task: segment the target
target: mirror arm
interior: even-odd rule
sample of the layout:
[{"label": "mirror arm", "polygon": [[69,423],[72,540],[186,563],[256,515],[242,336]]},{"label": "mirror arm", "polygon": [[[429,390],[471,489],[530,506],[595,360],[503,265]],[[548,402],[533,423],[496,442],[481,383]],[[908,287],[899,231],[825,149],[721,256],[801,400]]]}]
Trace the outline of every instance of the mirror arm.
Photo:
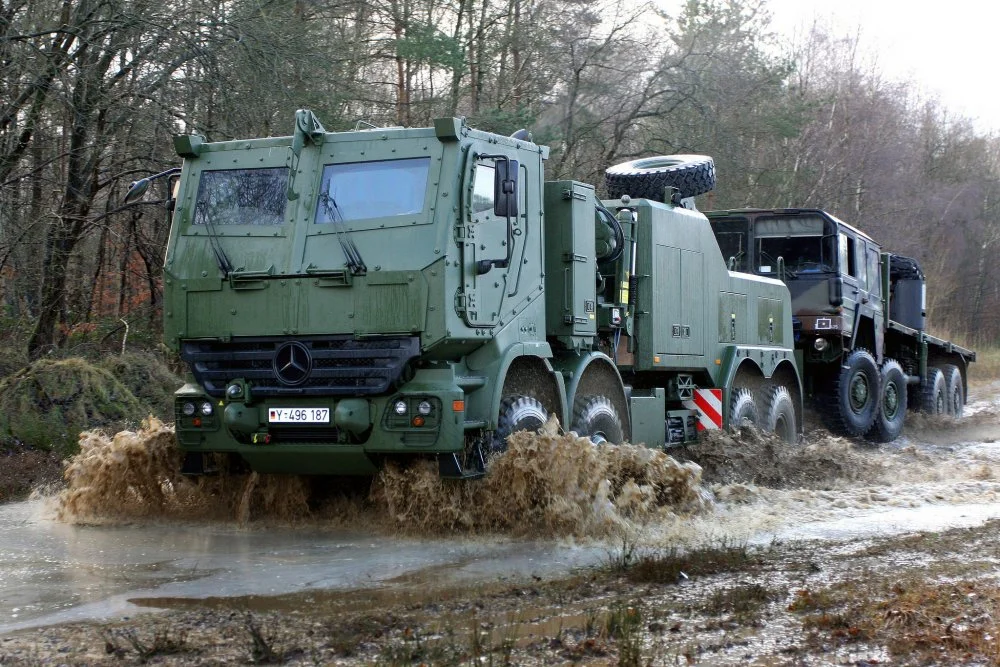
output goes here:
[{"label": "mirror arm", "polygon": [[[505,259],[479,260],[477,263],[477,271],[478,275],[483,275],[487,273],[495,267],[500,268],[508,268],[514,253],[513,252],[512,217],[510,213],[510,208],[509,204],[506,208],[507,238],[507,251]],[[507,175],[509,175],[510,158],[502,154],[483,154],[474,156],[478,159],[492,159],[496,161],[504,161],[507,165]],[[516,195],[516,188],[514,193],[505,193],[509,196]]]}]

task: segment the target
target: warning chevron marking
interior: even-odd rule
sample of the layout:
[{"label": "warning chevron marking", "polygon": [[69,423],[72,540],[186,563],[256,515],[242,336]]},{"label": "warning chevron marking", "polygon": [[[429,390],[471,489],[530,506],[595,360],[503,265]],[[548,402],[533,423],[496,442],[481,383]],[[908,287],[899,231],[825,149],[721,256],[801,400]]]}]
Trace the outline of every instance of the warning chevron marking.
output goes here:
[{"label": "warning chevron marking", "polygon": [[722,389],[694,389],[694,399],[690,401],[684,401],[683,405],[687,408],[698,412],[698,420],[697,427],[698,431],[713,429],[721,429],[723,421],[722,412]]}]

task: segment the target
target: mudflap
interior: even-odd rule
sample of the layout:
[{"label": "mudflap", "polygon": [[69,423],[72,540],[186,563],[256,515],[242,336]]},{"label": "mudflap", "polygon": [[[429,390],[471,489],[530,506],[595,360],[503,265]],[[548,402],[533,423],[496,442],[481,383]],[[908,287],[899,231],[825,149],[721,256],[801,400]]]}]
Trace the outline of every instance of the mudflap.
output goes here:
[{"label": "mudflap", "polygon": [[465,466],[461,462],[457,453],[438,454],[439,476],[445,479],[456,479],[465,480],[478,479],[485,476],[486,465],[481,446],[477,441],[465,452]]},{"label": "mudflap", "polygon": [[207,475],[214,475],[219,473],[218,467],[213,467],[206,465],[206,457],[204,453],[189,451],[185,453],[180,472],[183,475],[189,477],[197,477]]}]

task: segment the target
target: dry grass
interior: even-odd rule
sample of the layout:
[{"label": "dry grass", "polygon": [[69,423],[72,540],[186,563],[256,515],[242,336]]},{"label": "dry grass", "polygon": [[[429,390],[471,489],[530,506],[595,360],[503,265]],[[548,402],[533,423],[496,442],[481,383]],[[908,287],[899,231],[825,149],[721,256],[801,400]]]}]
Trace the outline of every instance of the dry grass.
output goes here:
[{"label": "dry grass", "polygon": [[876,642],[885,646],[893,655],[923,664],[956,664],[966,662],[975,656],[975,661],[1000,666],[1000,650],[997,643],[1000,630],[997,619],[1000,615],[1000,592],[993,582],[965,580],[942,582],[915,573],[896,581],[860,577],[856,580],[837,583],[825,589],[799,591],[788,610],[803,613],[803,627],[819,635],[840,642]]},{"label": "dry grass", "polygon": [[635,583],[676,584],[695,576],[706,576],[730,572],[745,572],[754,570],[765,560],[759,551],[750,549],[745,543],[733,543],[724,541],[717,545],[703,548],[688,550],[673,548],[657,553],[644,555],[638,558],[633,566],[627,570],[626,577]]},{"label": "dry grass", "polygon": [[977,383],[987,383],[1000,379],[1000,347],[985,347],[976,350],[977,354],[976,361],[969,366],[969,381]]},{"label": "dry grass", "polygon": [[1000,591],[995,576],[995,557],[998,552],[996,533],[999,523],[994,521],[976,529],[960,529],[939,534],[907,536],[870,547],[850,557],[875,560],[871,562],[899,560],[911,553],[934,557],[920,567],[882,571],[858,571],[855,576],[822,586],[808,587],[797,590],[787,610],[800,616],[804,628],[812,633],[813,644],[820,645],[833,641],[839,644],[861,643],[882,645],[903,664],[982,664],[1000,666]]},{"label": "dry grass", "polygon": [[782,587],[772,587],[756,583],[738,583],[735,585],[717,589],[705,601],[701,608],[702,612],[711,616],[719,616],[728,615],[735,621],[741,624],[750,625],[759,623],[761,615],[765,609],[770,603],[783,599],[788,592]]}]

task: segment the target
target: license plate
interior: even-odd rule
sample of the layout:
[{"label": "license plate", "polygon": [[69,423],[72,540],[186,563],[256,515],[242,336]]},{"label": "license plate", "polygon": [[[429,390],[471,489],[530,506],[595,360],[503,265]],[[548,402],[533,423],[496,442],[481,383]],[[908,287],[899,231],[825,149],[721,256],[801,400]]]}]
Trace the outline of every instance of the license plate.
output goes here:
[{"label": "license plate", "polygon": [[325,424],[330,422],[330,412],[329,408],[305,408],[292,407],[288,408],[269,408],[269,423],[282,423]]}]

